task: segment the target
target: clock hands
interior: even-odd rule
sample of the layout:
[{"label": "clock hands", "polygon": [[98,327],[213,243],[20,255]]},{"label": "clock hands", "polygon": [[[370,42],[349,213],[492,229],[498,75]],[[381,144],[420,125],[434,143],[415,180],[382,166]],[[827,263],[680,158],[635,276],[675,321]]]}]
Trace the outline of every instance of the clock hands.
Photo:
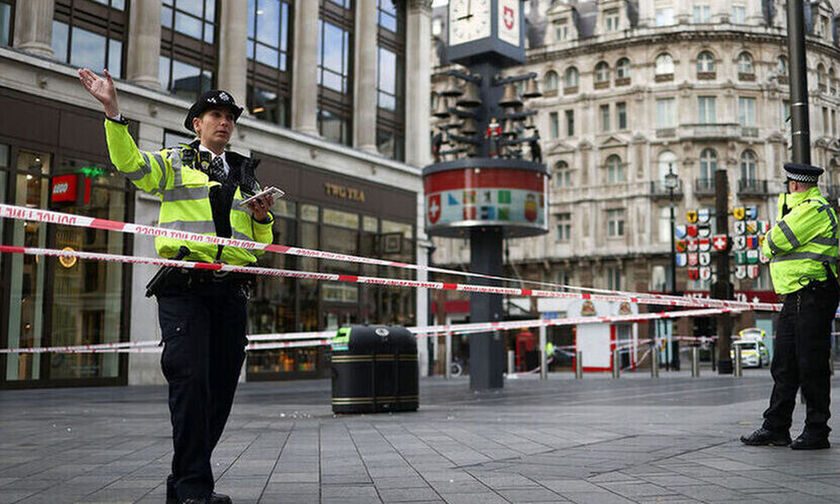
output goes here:
[{"label": "clock hands", "polygon": [[467,14],[463,16],[457,18],[458,21],[471,18],[473,16],[471,12],[471,0],[467,0]]}]

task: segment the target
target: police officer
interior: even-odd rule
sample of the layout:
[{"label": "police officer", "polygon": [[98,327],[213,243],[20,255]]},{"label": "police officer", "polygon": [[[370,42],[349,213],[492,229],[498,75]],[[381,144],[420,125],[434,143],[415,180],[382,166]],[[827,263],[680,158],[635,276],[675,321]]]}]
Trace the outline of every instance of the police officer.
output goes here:
[{"label": "police officer", "polygon": [[[228,418],[244,357],[246,334],[248,288],[245,275],[220,275],[209,270],[175,269],[162,276],[150,287],[158,300],[159,320],[164,346],[161,362],[162,371],[169,384],[169,398],[174,448],[171,473],[167,479],[167,504],[224,504],[232,502],[228,496],[215,493],[210,459]],[[184,126],[198,137],[194,142],[154,152],[140,151],[128,132],[127,124],[120,114],[114,84],[106,69],[104,79],[85,69],[80,69],[79,77],[86,90],[103,105],[106,117],[105,132],[111,161],[135,186],[161,200],[158,226],[169,229],[271,243],[273,217],[269,210],[274,201],[269,197],[260,198],[245,209],[235,204],[260,191],[253,172],[258,162],[225,149],[242,110],[228,92],[213,90],[203,93],[188,111]],[[256,262],[255,251],[159,237],[155,243],[158,254],[165,259],[183,255],[185,260],[245,265]]]},{"label": "police officer", "polygon": [[[778,319],[771,371],[774,382],[769,408],[765,411],[762,428],[740,438],[744,444],[785,446],[789,444],[792,449],[804,450],[829,448],[827,421],[830,416],[830,333],[838,302],[837,268],[838,244],[837,216],[816,185],[824,169],[804,164],[784,164],[788,193],[779,196],[777,224],[767,233],[762,248],[763,253],[770,258],[770,271],[775,291],[783,298],[783,307]],[[806,402],[806,419],[803,433],[792,442],[789,433],[797,391],[800,387]]]}]

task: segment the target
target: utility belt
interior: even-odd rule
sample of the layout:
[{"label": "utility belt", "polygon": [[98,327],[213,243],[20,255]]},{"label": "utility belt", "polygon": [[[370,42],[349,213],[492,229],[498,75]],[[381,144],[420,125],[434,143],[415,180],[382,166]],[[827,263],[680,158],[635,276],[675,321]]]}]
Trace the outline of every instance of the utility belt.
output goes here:
[{"label": "utility belt", "polygon": [[[232,289],[236,288],[242,291],[246,298],[250,297],[250,286],[254,276],[244,273],[188,268],[182,268],[171,266],[162,266],[146,286],[146,297],[158,296],[164,293],[172,293],[194,289],[204,289],[216,286],[226,286]],[[187,247],[182,246],[174,260],[181,260],[189,254]]]},{"label": "utility belt", "polygon": [[835,275],[828,262],[824,261],[823,265],[826,271],[826,280],[815,280],[804,276],[799,279],[799,283],[802,287],[796,291],[778,296],[780,301],[784,303],[788,298],[797,296],[805,290],[823,290],[840,291],[840,285],[837,276]]}]

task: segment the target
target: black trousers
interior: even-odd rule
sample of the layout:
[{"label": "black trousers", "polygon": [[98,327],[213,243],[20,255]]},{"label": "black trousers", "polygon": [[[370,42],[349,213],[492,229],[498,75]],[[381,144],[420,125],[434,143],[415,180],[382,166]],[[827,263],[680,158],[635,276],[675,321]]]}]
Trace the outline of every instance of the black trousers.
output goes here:
[{"label": "black trousers", "polygon": [[813,282],[798,291],[787,296],[778,320],[771,371],[774,382],[769,408],[764,412],[764,428],[774,431],[788,432],[791,426],[797,391],[801,387],[806,403],[806,417],[804,433],[809,436],[826,437],[830,431],[827,422],[830,417],[830,333],[838,303],[838,290],[836,280],[830,278],[823,282]]},{"label": "black trousers", "polygon": [[164,346],[161,362],[162,371],[169,384],[169,406],[173,431],[174,452],[170,476],[167,481],[167,496],[182,499],[209,496],[215,487],[211,466],[211,455],[221,436],[230,412],[245,354],[247,315],[247,297],[240,284],[233,282],[209,282],[166,290],[158,295],[159,317]]}]

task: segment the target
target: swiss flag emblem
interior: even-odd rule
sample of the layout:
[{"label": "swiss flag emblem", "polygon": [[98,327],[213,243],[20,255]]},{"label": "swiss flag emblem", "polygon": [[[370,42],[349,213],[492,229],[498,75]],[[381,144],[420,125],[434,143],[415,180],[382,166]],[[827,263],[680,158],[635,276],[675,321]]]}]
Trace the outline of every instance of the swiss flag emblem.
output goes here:
[{"label": "swiss flag emblem", "polygon": [[427,211],[429,220],[430,223],[435,224],[439,219],[441,215],[441,198],[440,194],[437,194],[429,196],[428,201]]},{"label": "swiss flag emblem", "polygon": [[504,24],[507,29],[511,31],[514,27],[515,17],[514,11],[511,8],[506,6],[504,9]]}]

